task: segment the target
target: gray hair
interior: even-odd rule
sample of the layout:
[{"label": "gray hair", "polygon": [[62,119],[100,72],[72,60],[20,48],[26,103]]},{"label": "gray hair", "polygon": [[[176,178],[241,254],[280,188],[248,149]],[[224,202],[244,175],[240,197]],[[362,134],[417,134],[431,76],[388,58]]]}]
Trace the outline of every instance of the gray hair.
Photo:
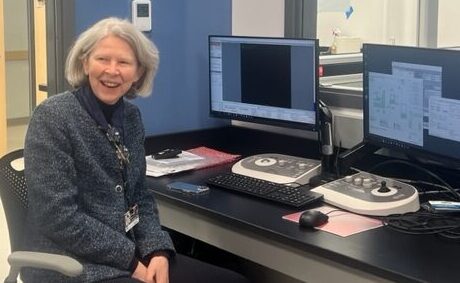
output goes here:
[{"label": "gray hair", "polygon": [[70,50],[66,60],[65,75],[67,80],[72,87],[77,88],[89,83],[88,78],[84,71],[83,62],[93,50],[96,44],[105,37],[111,35],[116,36],[126,41],[133,50],[137,60],[138,66],[143,72],[141,78],[132,86],[132,90],[127,95],[131,98],[137,95],[144,97],[150,95],[153,87],[153,81],[157,71],[159,63],[159,53],[154,43],[151,41],[130,22],[122,19],[112,17],[101,20],[82,33],[80,35]]}]

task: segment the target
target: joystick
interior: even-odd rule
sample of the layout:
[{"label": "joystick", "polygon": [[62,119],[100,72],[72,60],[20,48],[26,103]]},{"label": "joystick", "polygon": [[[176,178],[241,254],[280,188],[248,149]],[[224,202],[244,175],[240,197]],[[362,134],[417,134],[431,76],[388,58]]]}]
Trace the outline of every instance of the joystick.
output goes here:
[{"label": "joystick", "polygon": [[378,190],[379,193],[387,193],[391,191],[387,186],[386,183],[386,181],[381,181],[381,184],[379,189]]}]

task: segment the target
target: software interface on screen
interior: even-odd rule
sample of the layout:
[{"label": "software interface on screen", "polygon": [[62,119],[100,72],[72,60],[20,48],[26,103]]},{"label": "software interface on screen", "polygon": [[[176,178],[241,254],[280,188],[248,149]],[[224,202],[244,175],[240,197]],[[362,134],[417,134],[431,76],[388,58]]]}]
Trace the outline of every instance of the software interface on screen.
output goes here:
[{"label": "software interface on screen", "polygon": [[364,126],[366,139],[384,145],[421,153],[429,153],[438,156],[460,160],[460,51],[440,49],[428,49],[420,48],[377,45],[367,44],[363,48],[364,71]]},{"label": "software interface on screen", "polygon": [[316,124],[315,104],[317,85],[317,41],[305,39],[270,38],[250,37],[219,36],[209,36],[210,86],[211,114],[220,117],[279,125],[300,128],[313,129]]}]

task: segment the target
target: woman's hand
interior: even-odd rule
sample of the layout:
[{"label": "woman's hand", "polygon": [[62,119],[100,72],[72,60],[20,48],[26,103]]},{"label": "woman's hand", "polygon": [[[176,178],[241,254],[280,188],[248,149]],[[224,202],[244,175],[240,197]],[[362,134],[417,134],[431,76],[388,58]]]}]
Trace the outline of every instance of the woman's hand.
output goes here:
[{"label": "woman's hand", "polygon": [[169,283],[169,261],[167,257],[163,255],[158,255],[152,257],[149,264],[147,268],[145,280],[146,283]]},{"label": "woman's hand", "polygon": [[138,261],[136,268],[134,272],[131,277],[135,279],[139,280],[143,282],[147,282],[145,280],[147,273],[147,268],[142,262]]}]

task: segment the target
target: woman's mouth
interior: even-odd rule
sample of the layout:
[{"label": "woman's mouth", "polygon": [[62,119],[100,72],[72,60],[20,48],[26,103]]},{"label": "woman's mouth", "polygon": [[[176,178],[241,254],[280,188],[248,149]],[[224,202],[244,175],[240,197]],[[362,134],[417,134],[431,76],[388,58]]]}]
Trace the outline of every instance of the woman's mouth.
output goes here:
[{"label": "woman's mouth", "polygon": [[120,84],[120,83],[109,81],[101,81],[102,84],[106,87],[111,88],[115,88],[121,85]]}]

